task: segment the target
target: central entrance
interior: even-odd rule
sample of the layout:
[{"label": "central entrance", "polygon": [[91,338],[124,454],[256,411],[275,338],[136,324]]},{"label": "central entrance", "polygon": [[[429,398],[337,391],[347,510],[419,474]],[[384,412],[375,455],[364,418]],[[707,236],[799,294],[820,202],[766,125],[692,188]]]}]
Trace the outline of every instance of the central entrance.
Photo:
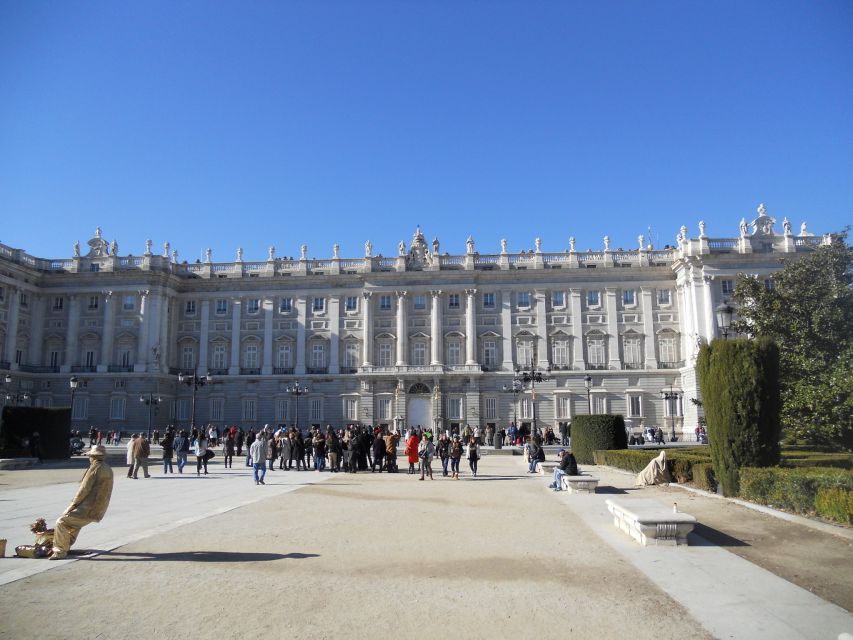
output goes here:
[{"label": "central entrance", "polygon": [[425,429],[431,429],[433,424],[432,417],[432,402],[429,388],[420,382],[411,387],[407,396],[407,405],[406,409],[407,421],[407,426],[411,427],[415,427],[419,426]]}]

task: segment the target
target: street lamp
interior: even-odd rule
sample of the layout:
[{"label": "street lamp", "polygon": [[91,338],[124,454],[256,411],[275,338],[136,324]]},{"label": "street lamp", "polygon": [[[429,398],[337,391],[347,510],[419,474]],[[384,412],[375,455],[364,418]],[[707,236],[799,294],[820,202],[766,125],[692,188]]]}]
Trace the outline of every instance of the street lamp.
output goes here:
[{"label": "street lamp", "polygon": [[182,383],[192,387],[191,422],[190,429],[195,428],[196,402],[196,395],[198,388],[202,387],[209,383],[212,383],[212,377],[208,375],[204,376],[198,376],[197,373],[190,375],[185,374],[182,372],[179,373],[177,378],[179,383]]},{"label": "street lamp", "polygon": [[660,397],[669,404],[669,417],[671,425],[671,442],[676,442],[675,425],[675,421],[677,409],[677,402],[681,395],[679,391],[674,391],[672,385],[670,384],[668,393],[664,388],[660,392]]},{"label": "street lamp", "polygon": [[71,396],[71,420],[73,423],[74,417],[74,396],[77,389],[79,385],[79,380],[76,376],[72,376],[69,381],[69,384]]},{"label": "street lamp", "polygon": [[[30,394],[26,391],[22,392],[19,390],[13,393],[10,391],[5,392],[5,401],[13,403],[13,406],[17,406],[18,402],[27,400],[30,398]],[[10,374],[6,374],[4,380],[6,387],[10,387],[13,379]]]},{"label": "street lamp", "polygon": [[511,385],[503,384],[503,392],[513,394],[513,424],[517,424],[517,419],[516,410],[518,398],[518,394],[522,392],[523,390],[522,384],[517,380],[513,379]]},{"label": "street lamp", "polygon": [[593,381],[591,376],[587,374],[584,378],[584,382],[587,394],[588,406],[588,414],[592,415],[591,414],[591,390]]},{"label": "street lamp", "polygon": [[295,419],[294,421],[297,429],[299,429],[299,418],[298,414],[299,400],[299,396],[309,393],[309,388],[306,386],[301,386],[298,380],[291,385],[285,388],[286,392],[295,397]]},{"label": "street lamp", "polygon": [[734,311],[732,307],[729,305],[727,300],[725,300],[715,308],[716,316],[718,325],[723,334],[724,341],[727,338],[731,324],[732,316]]},{"label": "street lamp", "polygon": [[162,398],[158,396],[156,398],[154,394],[149,392],[147,395],[141,395],[139,399],[141,403],[145,404],[148,408],[148,438],[150,441],[152,422],[152,411],[156,411],[156,406],[162,402]]},{"label": "street lamp", "polygon": [[537,435],[538,431],[535,392],[535,384],[550,380],[550,376],[546,374],[550,371],[550,364],[545,373],[536,370],[532,362],[525,367],[516,365],[514,383],[518,382],[522,389],[529,387],[532,393],[533,407],[533,428],[531,436]]}]

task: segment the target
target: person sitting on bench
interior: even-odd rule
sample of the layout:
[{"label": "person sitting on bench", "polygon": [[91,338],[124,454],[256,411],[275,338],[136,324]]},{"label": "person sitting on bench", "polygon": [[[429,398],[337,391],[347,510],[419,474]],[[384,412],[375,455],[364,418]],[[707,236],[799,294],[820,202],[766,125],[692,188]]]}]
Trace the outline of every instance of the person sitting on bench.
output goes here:
[{"label": "person sitting on bench", "polygon": [[558,453],[560,457],[560,463],[554,471],[552,483],[547,486],[555,491],[562,491],[561,481],[562,475],[576,476],[580,474],[574,455],[562,448]]}]

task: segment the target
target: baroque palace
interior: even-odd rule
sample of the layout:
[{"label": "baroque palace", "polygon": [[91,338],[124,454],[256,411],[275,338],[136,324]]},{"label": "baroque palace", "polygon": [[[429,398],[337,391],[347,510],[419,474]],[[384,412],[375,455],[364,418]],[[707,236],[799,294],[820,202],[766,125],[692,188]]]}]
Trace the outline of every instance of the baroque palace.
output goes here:
[{"label": "baroque palace", "polygon": [[468,424],[507,426],[511,422],[555,428],[582,413],[622,413],[633,428],[657,425],[691,439],[698,420],[695,360],[700,344],[723,334],[716,312],[724,308],[740,274],[762,278],[769,287],[782,257],[811,249],[826,239],[809,234],[804,222],[796,236],[786,218],[780,232],[762,205],[751,225],[742,219],[735,238],[709,238],[701,221],[695,239],[682,226],[672,247],[657,250],[640,235],[637,250],[613,249],[605,236],[602,250],[576,251],[574,237],[560,253],[545,252],[538,238],[532,250],[511,253],[504,239],[497,253],[480,253],[470,237],[465,255],[442,254],[437,239],[428,244],[420,230],[391,257],[375,255],[368,240],[362,258],[341,258],[336,244],[331,259],[309,259],[304,244],[299,258],[281,258],[270,246],[266,262],[244,262],[241,248],[233,262],[214,262],[209,249],[205,261],[180,263],[167,242],[160,254],[147,241],[142,255],[119,255],[117,242],[107,242],[99,228],[82,254],[78,242],[70,259],[42,259],[0,244],[0,378],[3,401],[47,407],[71,405],[74,428],[142,430],[153,415],[153,428],[192,422],[253,427],[263,423],[428,425],[441,429]]}]

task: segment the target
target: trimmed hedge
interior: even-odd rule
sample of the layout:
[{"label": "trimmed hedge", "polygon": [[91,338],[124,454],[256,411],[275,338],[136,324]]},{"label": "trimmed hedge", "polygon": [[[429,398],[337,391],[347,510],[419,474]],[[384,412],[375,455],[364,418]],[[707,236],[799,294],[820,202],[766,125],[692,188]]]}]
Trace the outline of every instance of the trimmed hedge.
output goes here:
[{"label": "trimmed hedge", "polygon": [[595,450],[627,450],[627,436],[623,416],[605,414],[603,415],[578,415],[573,419],[571,449],[576,459],[579,464],[593,464]]},{"label": "trimmed hedge", "polygon": [[815,501],[815,511],[819,516],[845,524],[853,524],[853,491],[845,489],[841,487],[833,487],[827,488],[825,487],[818,490]]},{"label": "trimmed hedge", "polygon": [[[847,523],[853,515],[849,508],[851,501],[848,494],[853,493],[853,472],[839,469],[807,468],[790,469],[774,467],[775,468],[741,468],[741,483],[740,498],[805,515],[817,513],[817,495],[821,493],[821,507],[824,517]],[[840,490],[829,493],[831,489]],[[846,514],[839,512],[846,510]]]},{"label": "trimmed hedge", "polygon": [[0,429],[0,449],[6,457],[26,457],[30,455],[28,443],[34,432],[38,432],[43,459],[62,459],[70,457],[70,421],[71,411],[69,407],[58,408],[12,407],[8,406],[3,408]]},{"label": "trimmed hedge", "polygon": [[692,468],[693,481],[694,485],[698,488],[712,493],[716,493],[717,483],[714,473],[713,466],[710,462],[695,463]]},{"label": "trimmed hedge", "polygon": [[[651,460],[659,455],[659,449],[650,448],[641,450],[620,450],[612,451],[595,450],[594,455],[595,464],[611,466],[629,471],[638,473],[646,467]],[[691,449],[667,449],[668,468],[672,477],[679,483],[690,482],[694,477],[693,467],[698,464],[710,464],[711,460],[706,450],[690,448]]]},{"label": "trimmed hedge", "polygon": [[824,467],[846,469],[853,469],[853,454],[845,453],[811,452],[795,451],[783,451],[780,466],[789,468],[812,467]]}]

